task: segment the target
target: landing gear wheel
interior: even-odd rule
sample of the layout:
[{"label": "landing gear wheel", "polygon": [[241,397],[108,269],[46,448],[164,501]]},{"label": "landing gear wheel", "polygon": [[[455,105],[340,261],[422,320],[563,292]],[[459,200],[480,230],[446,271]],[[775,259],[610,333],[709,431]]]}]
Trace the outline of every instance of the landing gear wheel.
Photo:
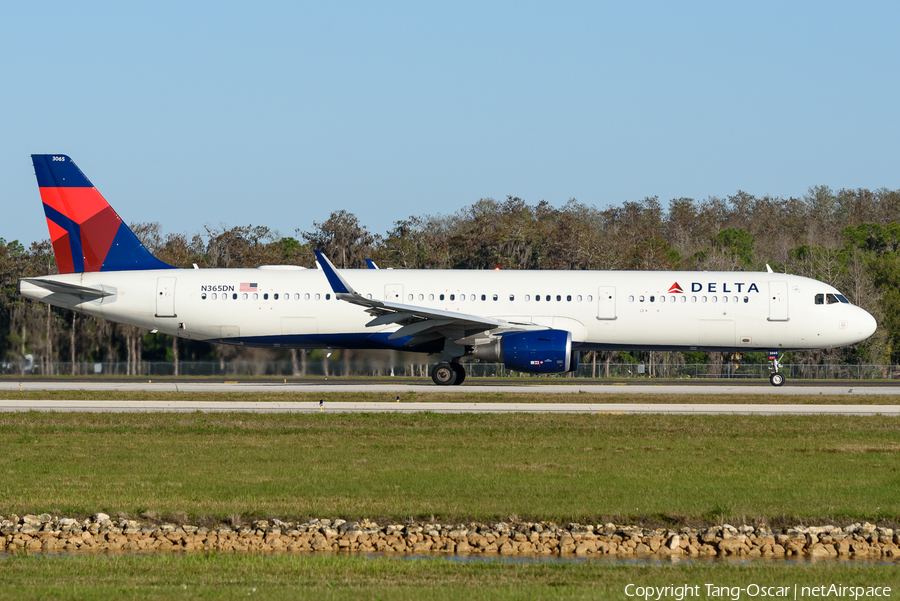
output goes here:
[{"label": "landing gear wheel", "polygon": [[781,386],[784,384],[785,378],[782,374],[778,373],[774,373],[770,375],[770,383],[774,386]]},{"label": "landing gear wheel", "polygon": [[458,376],[456,371],[452,364],[445,362],[443,362],[436,365],[433,369],[431,375],[432,379],[437,385],[446,386],[453,385],[456,381]]},{"label": "landing gear wheel", "polygon": [[461,385],[466,377],[466,373],[465,369],[461,364],[457,363],[450,363],[451,366],[456,374],[456,378],[453,385]]}]

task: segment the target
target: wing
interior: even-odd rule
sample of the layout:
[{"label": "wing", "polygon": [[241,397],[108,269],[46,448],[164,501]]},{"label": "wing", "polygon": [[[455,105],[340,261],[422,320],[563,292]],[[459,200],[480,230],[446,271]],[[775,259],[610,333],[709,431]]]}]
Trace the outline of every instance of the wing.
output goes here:
[{"label": "wing", "polygon": [[412,346],[441,338],[447,338],[455,341],[484,332],[495,334],[510,331],[539,330],[548,328],[532,324],[521,324],[482,316],[378,300],[366,298],[354,290],[339,273],[327,257],[321,251],[315,250],[315,254],[337,298],[365,308],[366,312],[375,317],[365,325],[369,327],[392,324],[402,326],[390,335],[389,340],[410,336],[406,346]]}]

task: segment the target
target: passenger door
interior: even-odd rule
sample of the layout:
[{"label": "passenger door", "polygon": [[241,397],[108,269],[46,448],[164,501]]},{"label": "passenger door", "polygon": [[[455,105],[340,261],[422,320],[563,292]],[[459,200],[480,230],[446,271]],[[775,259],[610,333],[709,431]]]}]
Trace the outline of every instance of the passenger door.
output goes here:
[{"label": "passenger door", "polygon": [[610,287],[604,286],[599,288],[598,293],[598,309],[597,320],[616,320],[616,314],[615,287]]},{"label": "passenger door", "polygon": [[788,293],[788,282],[769,282],[769,321],[789,321]]},{"label": "passenger door", "polygon": [[176,277],[159,277],[157,285],[156,310],[156,317],[177,317],[174,306]]}]

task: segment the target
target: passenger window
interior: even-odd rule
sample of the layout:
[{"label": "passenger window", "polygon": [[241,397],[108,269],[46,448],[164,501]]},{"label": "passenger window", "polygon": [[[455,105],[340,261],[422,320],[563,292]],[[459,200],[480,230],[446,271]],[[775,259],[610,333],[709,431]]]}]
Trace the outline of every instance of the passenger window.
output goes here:
[{"label": "passenger window", "polygon": [[561,301],[561,295],[557,295],[556,299],[558,302]]},{"label": "passenger window", "polygon": [[414,299],[414,295],[413,294],[409,294],[408,296],[408,300],[412,301]]},{"label": "passenger window", "polygon": [[664,296],[660,296],[660,301],[661,303],[665,303],[666,301],[666,297]]},{"label": "passenger window", "polygon": [[310,295],[309,293],[305,293],[304,298],[306,300],[310,300]]},{"label": "passenger window", "polygon": [[749,303],[749,297],[747,296],[746,295],[743,299],[744,304]]},{"label": "passenger window", "polygon": [[593,300],[593,299],[592,295],[588,295],[587,298],[587,302],[592,302]]},{"label": "passenger window", "polygon": [[[473,301],[477,300],[476,299],[476,295],[475,294],[471,294],[470,296],[470,300]],[[482,295],[482,300],[484,300],[484,295]]]},{"label": "passenger window", "polygon": [[492,298],[494,302],[495,301],[498,301],[498,295],[496,294],[494,294]]},{"label": "passenger window", "polygon": [[450,296],[450,300],[453,301],[455,300],[455,294],[451,294]]},{"label": "passenger window", "polygon": [[[300,298],[300,294],[298,293],[294,293],[294,300],[299,300]],[[307,293],[306,298],[307,296],[307,300],[309,299],[309,295]]]},{"label": "passenger window", "polygon": [[677,297],[673,296],[670,296],[669,300],[671,301],[669,302],[675,303],[677,301]]},{"label": "passenger window", "polygon": [[514,301],[515,299],[515,298],[514,294],[510,294],[509,299],[510,301]]},{"label": "passenger window", "polygon": [[268,300],[268,295],[269,297],[268,293],[264,293],[263,298],[264,300]]},{"label": "passenger window", "polygon": [[698,302],[697,301],[697,297],[696,296],[692,296],[691,298],[691,302],[694,303]]},{"label": "passenger window", "polygon": [[331,299],[331,295],[330,294],[326,294],[325,297],[326,300],[330,300]]},{"label": "passenger window", "polygon": [[432,301],[434,300],[434,296],[433,294],[429,294],[429,300]]},{"label": "passenger window", "polygon": [[372,294],[370,293],[365,296],[369,299],[372,299]]},{"label": "passenger window", "polygon": [[701,302],[704,303],[706,303],[708,300],[707,296],[702,296],[701,298]]},{"label": "passenger window", "polygon": [[315,296],[315,300],[320,300],[321,298],[320,293],[316,293]]},{"label": "passenger window", "polygon": [[[577,295],[577,302],[582,302],[582,297],[581,295]],[[633,295],[631,298],[632,302],[633,300]]]},{"label": "passenger window", "polygon": [[718,299],[718,297],[717,296],[714,296],[710,298],[712,303],[717,303]]},{"label": "passenger window", "polygon": [[206,292],[201,294],[201,299],[204,300],[206,300],[207,296]]},{"label": "passenger window", "polygon": [[530,301],[530,295],[525,295],[524,300],[527,301],[525,302]]},{"label": "passenger window", "polygon": [[737,303],[739,302],[739,298],[737,296],[733,297],[733,303]]},{"label": "passenger window", "polygon": [[628,299],[630,303],[631,302],[634,302],[635,298],[633,295],[630,295]]},{"label": "passenger window", "polygon": [[815,303],[816,305],[820,305],[824,304],[824,294],[815,294]]},{"label": "passenger window", "polygon": [[549,302],[551,300],[551,296],[550,295],[546,295],[546,296],[545,300]]},{"label": "passenger window", "polygon": [[279,294],[277,293],[275,293],[273,298],[275,299],[273,300],[278,300],[279,298]]},{"label": "passenger window", "polygon": [[645,301],[645,297],[642,295],[640,295],[639,298],[639,302],[643,302]]},{"label": "passenger window", "polygon": [[233,300],[237,300],[238,296],[238,294],[237,293],[233,293],[232,298],[233,296]]},{"label": "passenger window", "polygon": [[655,296],[651,295],[649,298],[649,302],[653,303],[654,301],[655,303]]},{"label": "passenger window", "polygon": [[442,293],[439,297],[439,298],[442,302],[445,298],[445,295],[443,294]]},{"label": "passenger window", "polygon": [[681,298],[681,302],[684,303],[688,302],[687,301],[687,297],[686,296],[682,296]]},{"label": "passenger window", "polygon": [[571,295],[567,295],[567,302],[571,302],[572,301],[572,297]]},{"label": "passenger window", "polygon": [[535,300],[536,302],[541,300],[541,296],[539,295],[535,295]]},{"label": "passenger window", "polygon": [[481,296],[481,300],[484,301],[486,300],[486,295],[482,294]]}]

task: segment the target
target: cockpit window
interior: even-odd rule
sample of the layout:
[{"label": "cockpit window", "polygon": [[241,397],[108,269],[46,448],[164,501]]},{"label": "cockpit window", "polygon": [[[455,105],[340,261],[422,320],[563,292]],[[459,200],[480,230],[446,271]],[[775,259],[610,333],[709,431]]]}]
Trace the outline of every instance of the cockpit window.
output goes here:
[{"label": "cockpit window", "polygon": [[849,300],[847,298],[840,294],[837,294],[836,296],[841,303],[851,304]]},{"label": "cockpit window", "polygon": [[826,294],[826,304],[835,304],[840,302],[837,298],[835,294],[834,294],[828,293],[830,294]]},{"label": "cockpit window", "polygon": [[820,305],[824,304],[824,294],[819,294],[815,295],[815,303],[816,305]]}]

